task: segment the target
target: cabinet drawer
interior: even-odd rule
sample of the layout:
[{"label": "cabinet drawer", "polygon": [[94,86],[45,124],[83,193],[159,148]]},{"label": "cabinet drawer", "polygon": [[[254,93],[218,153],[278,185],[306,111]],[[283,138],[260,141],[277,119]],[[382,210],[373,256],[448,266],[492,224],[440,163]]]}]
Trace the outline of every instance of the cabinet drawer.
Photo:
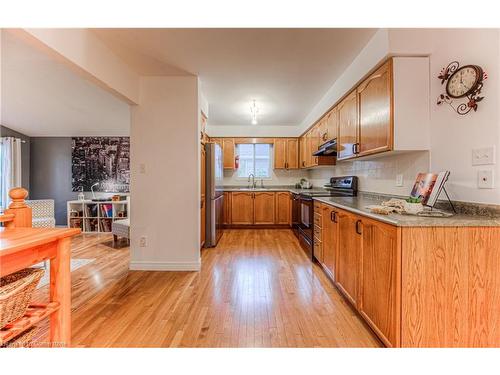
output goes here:
[{"label": "cabinet drawer", "polygon": [[322,228],[322,217],[320,213],[316,212],[314,214],[314,225],[318,226],[318,227]]},{"label": "cabinet drawer", "polygon": [[314,226],[314,234],[315,238],[316,238],[321,241],[322,239],[322,230],[319,226],[315,225]]},{"label": "cabinet drawer", "polygon": [[321,209],[321,203],[317,201],[314,201],[314,211],[317,212]]},{"label": "cabinet drawer", "polygon": [[314,256],[318,261],[323,262],[323,249],[321,241],[315,238],[313,242],[314,242],[313,252]]}]

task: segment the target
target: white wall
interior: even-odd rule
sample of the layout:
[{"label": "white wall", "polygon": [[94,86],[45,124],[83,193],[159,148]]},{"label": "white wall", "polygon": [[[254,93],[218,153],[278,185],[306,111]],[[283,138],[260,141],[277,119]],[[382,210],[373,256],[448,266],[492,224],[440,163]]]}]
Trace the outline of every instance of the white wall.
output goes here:
[{"label": "white wall", "polygon": [[302,133],[322,116],[332,105],[338,101],[352,88],[372,69],[380,62],[386,58],[389,52],[389,35],[387,29],[379,29],[344,72],[335,82],[322,98],[305,118],[300,125],[300,133]]},{"label": "white wall", "polygon": [[[360,191],[405,196],[409,195],[417,173],[429,170],[429,152],[425,151],[417,151],[408,153],[382,156],[372,160],[367,160],[345,161],[339,162],[336,166],[322,167],[310,170],[308,176],[314,187],[321,187],[327,182],[330,177],[353,175],[358,176],[359,180],[359,184],[358,188]],[[403,175],[403,186],[400,187],[396,186],[396,177],[399,173]]]},{"label": "white wall", "polygon": [[138,103],[139,77],[125,62],[121,60],[89,29],[16,29],[11,31],[24,38],[37,47],[67,63],[77,72],[101,87],[116,95],[130,104]]},{"label": "white wall", "polygon": [[[175,77],[142,77],[140,83],[140,104],[132,109],[131,140],[131,269],[164,270],[198,270],[200,265],[199,238],[200,213],[199,206],[199,105],[198,78],[193,76],[179,76]],[[140,236],[147,236],[147,247],[143,248],[139,247]],[[141,165],[145,166],[145,173],[141,173]]]},{"label": "white wall", "polygon": [[[495,29],[397,29],[389,31],[390,52],[397,55],[416,54],[428,54],[430,58],[430,86],[431,90],[430,101],[431,151],[430,170],[435,171],[450,170],[451,173],[447,188],[453,200],[500,204],[500,163],[497,157],[497,165],[472,166],[472,149],[495,146],[498,155],[500,151],[500,76],[499,72],[500,62],[500,31]],[[463,65],[470,64],[481,65],[488,75],[488,79],[484,83],[483,94],[485,98],[479,105],[478,111],[461,117],[446,105],[436,106],[436,97],[445,91],[437,77],[441,69],[455,59]],[[477,189],[477,170],[488,169],[493,170],[497,181],[494,189]]]}]

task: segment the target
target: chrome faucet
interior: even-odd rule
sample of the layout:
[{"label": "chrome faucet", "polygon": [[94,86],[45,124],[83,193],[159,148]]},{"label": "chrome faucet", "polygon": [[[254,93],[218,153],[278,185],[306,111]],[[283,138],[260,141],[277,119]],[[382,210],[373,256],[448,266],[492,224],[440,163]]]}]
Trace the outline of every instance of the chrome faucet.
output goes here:
[{"label": "chrome faucet", "polygon": [[[250,173],[248,177],[249,188],[251,188],[255,189],[256,187],[255,179],[255,175],[252,173]],[[250,182],[250,181],[252,181],[251,185]]]}]

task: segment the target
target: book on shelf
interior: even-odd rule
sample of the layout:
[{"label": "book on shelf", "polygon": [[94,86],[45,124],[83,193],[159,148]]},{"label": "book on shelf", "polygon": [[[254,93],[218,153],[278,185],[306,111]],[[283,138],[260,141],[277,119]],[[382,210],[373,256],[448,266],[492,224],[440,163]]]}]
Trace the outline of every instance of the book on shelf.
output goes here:
[{"label": "book on shelf", "polygon": [[434,206],[444,185],[447,180],[450,173],[449,171],[445,171],[438,173],[419,173],[416,178],[412,191],[411,190],[410,198],[420,201],[423,205]]},{"label": "book on shelf", "polygon": [[111,220],[110,220],[106,218],[100,220],[100,231],[103,232],[111,232]]},{"label": "book on shelf", "polygon": [[113,215],[113,209],[112,204],[102,204],[100,205],[101,211],[101,217],[106,217],[111,218]]}]

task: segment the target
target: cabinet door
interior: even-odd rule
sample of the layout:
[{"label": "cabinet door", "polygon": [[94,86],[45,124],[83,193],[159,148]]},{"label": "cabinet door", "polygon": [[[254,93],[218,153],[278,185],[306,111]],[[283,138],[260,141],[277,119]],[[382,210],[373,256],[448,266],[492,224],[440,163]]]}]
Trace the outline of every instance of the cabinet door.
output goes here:
[{"label": "cabinet door", "polygon": [[254,217],[254,204],[253,193],[245,192],[231,192],[231,223],[234,225],[252,225]]},{"label": "cabinet door", "polygon": [[312,162],[311,147],[311,131],[310,131],[306,133],[305,138],[306,138],[305,143],[305,165],[307,168],[311,167]]},{"label": "cabinet door", "polygon": [[328,118],[329,114],[326,114],[318,123],[317,128],[318,126],[319,145],[323,144],[324,143],[328,140],[328,134],[327,130]]},{"label": "cabinet door", "polygon": [[361,248],[361,220],[355,215],[339,210],[337,217],[338,223],[339,242],[338,246],[335,283],[338,287],[353,305],[357,307],[359,288],[360,258]]},{"label": "cabinet door", "polygon": [[362,232],[362,244],[360,290],[359,310],[361,314],[372,327],[387,346],[398,347],[400,342],[399,324],[400,318],[400,287],[401,271],[400,264],[401,260],[397,240],[397,227],[367,219],[363,219]]},{"label": "cabinet door", "polygon": [[254,194],[254,224],[259,225],[264,225],[268,224],[270,225],[275,223],[275,192],[258,192]]},{"label": "cabinet door", "polygon": [[311,161],[311,166],[317,166],[318,164],[318,158],[319,157],[311,155],[315,152],[318,151],[320,144],[320,128],[319,124],[318,124],[311,129],[311,149],[310,153]]},{"label": "cabinet door", "polygon": [[291,198],[289,192],[276,192],[276,214],[275,216],[276,220],[275,224],[283,224],[290,225],[291,217]]},{"label": "cabinet door", "polygon": [[306,149],[306,145],[307,139],[305,134],[304,136],[300,137],[299,143],[300,142],[299,148],[300,156],[300,167],[302,168],[306,168],[307,166]]},{"label": "cabinet door", "polygon": [[339,122],[337,146],[338,150],[338,159],[347,159],[356,156],[355,152],[355,148],[358,142],[358,131],[357,108],[357,98],[356,91],[354,91],[346,97],[339,105]]},{"label": "cabinet door", "polygon": [[338,110],[336,106],[328,115],[327,122],[327,141],[333,139],[337,138],[338,134]]},{"label": "cabinet door", "polygon": [[286,142],[286,151],[287,155],[286,160],[287,165],[286,166],[287,169],[295,169],[299,168],[299,150],[298,139],[296,138],[288,138]]},{"label": "cabinet door", "polygon": [[205,242],[206,228],[205,226],[206,220],[205,214],[206,210],[205,194],[206,184],[206,154],[205,149],[203,144],[201,144],[200,171],[200,205],[201,209],[200,216],[200,245],[202,248]]},{"label": "cabinet door", "polygon": [[274,140],[274,169],[284,169],[288,166],[286,166],[287,158],[287,140],[284,138],[277,138],[275,139]]},{"label": "cabinet door", "polygon": [[338,244],[338,214],[337,210],[330,206],[326,205],[322,205],[321,209],[323,229],[322,232],[323,254],[323,263],[329,272],[333,280],[335,280],[335,269]]},{"label": "cabinet door", "polygon": [[392,149],[393,141],[392,109],[391,59],[358,86],[357,92],[359,111],[359,155],[364,155],[378,152],[387,151]]},{"label": "cabinet door", "polygon": [[230,138],[225,138],[222,140],[223,152],[223,159],[224,169],[235,169],[235,148],[234,139]]},{"label": "cabinet door", "polygon": [[223,224],[226,225],[230,225],[232,221],[231,220],[231,202],[232,194],[229,192],[224,192],[224,198],[223,217]]}]

